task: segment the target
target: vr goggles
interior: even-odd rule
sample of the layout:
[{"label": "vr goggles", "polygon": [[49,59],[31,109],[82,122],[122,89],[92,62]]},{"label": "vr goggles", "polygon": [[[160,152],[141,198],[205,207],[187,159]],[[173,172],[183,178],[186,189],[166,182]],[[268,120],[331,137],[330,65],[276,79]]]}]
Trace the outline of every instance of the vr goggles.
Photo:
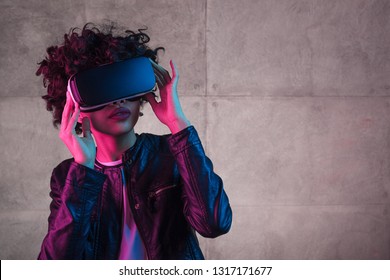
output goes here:
[{"label": "vr goggles", "polygon": [[133,99],[138,98],[154,90],[156,83],[155,76],[151,62],[147,57],[138,57],[122,61],[103,65],[77,73],[69,78],[68,85],[68,89],[74,102],[78,103],[82,112],[89,112],[98,110],[111,103],[127,99]]}]

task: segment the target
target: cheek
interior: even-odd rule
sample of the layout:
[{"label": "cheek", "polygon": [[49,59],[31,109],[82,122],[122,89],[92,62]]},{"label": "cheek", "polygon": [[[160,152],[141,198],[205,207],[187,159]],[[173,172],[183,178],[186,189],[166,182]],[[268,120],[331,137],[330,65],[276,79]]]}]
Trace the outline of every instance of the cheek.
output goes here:
[{"label": "cheek", "polygon": [[95,130],[101,130],[101,126],[102,122],[98,120],[100,119],[95,117],[90,117],[91,126],[92,132]]},{"label": "cheek", "polygon": [[132,106],[129,108],[131,111],[131,118],[130,116],[132,124],[135,125],[139,118],[140,108],[139,103],[138,105]]},{"label": "cheek", "polygon": [[90,121],[91,128],[92,132],[95,130],[100,130],[103,123],[103,114],[89,113],[84,113],[82,116],[80,113],[80,121],[81,121],[83,117],[87,117]]},{"label": "cheek", "polygon": [[138,102],[130,102],[129,107],[129,109],[132,111],[130,112],[139,113],[141,104]]}]

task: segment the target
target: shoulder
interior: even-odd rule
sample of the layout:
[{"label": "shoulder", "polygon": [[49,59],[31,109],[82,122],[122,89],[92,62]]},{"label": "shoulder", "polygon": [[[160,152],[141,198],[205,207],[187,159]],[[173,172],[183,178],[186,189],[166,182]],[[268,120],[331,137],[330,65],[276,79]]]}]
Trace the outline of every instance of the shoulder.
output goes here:
[{"label": "shoulder", "polygon": [[148,133],[144,133],[139,136],[143,146],[152,151],[162,153],[176,154],[183,150],[195,145],[202,146],[199,136],[195,128],[192,125],[188,127],[175,134],[171,134],[161,135],[161,136]]},{"label": "shoulder", "polygon": [[53,172],[59,172],[64,171],[69,169],[71,164],[75,161],[74,160],[73,158],[69,158],[64,160],[60,163],[54,168]]},{"label": "shoulder", "polygon": [[170,134],[162,135],[157,135],[149,133],[143,133],[139,135],[139,140],[141,145],[145,148],[152,152],[166,154],[164,153],[170,154],[170,152],[168,140],[170,136]]},{"label": "shoulder", "polygon": [[53,170],[52,175],[52,179],[60,180],[61,181],[65,180],[71,165],[74,161],[73,157],[68,159],[64,160],[56,166]]}]

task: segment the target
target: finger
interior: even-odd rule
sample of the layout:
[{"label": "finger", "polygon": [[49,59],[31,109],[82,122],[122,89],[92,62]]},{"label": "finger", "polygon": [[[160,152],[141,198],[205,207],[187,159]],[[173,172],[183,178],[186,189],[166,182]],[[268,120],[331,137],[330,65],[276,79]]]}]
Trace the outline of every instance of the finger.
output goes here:
[{"label": "finger", "polygon": [[177,69],[176,64],[172,61],[174,60],[170,60],[170,64],[172,71],[172,86],[174,89],[175,92],[177,90],[177,86],[179,78],[178,70]]},{"label": "finger", "polygon": [[152,60],[150,58],[151,63],[153,67],[153,68],[162,73],[166,73],[169,74],[169,72],[163,67]]},{"label": "finger", "polygon": [[177,77],[178,75],[178,73],[176,65],[173,61],[174,60],[170,60],[170,64],[172,71],[172,78]]},{"label": "finger", "polygon": [[80,113],[80,109],[78,105],[79,104],[76,104],[73,114],[70,120],[69,124],[72,128],[72,134],[75,134],[75,130]]},{"label": "finger", "polygon": [[170,59],[170,64],[172,71],[172,79],[175,87],[176,85],[177,87],[178,79],[179,81],[179,76],[177,68],[175,63],[171,60]]},{"label": "finger", "polygon": [[91,136],[90,122],[89,118],[85,117],[82,120],[82,128],[83,136],[87,138],[90,138]]},{"label": "finger", "polygon": [[160,91],[165,87],[167,83],[161,79],[161,77],[156,76],[156,81],[158,88]]},{"label": "finger", "polygon": [[152,107],[153,109],[154,107],[154,106],[158,105],[158,103],[153,93],[149,93],[145,95],[145,97]]},{"label": "finger", "polygon": [[163,76],[164,80],[168,83],[171,81],[171,77],[169,73],[166,69],[159,65],[158,66],[159,71]]},{"label": "finger", "polygon": [[164,87],[165,87],[165,85],[169,83],[171,79],[170,78],[168,73],[168,78],[164,76],[164,75],[160,70],[158,67],[155,67],[153,68],[156,79],[156,81],[160,89]]},{"label": "finger", "polygon": [[68,127],[69,122],[73,108],[72,108],[73,103],[70,96],[70,94],[67,90],[66,97],[66,102],[63,111],[61,121],[61,128],[65,129],[66,128]]},{"label": "finger", "polygon": [[66,101],[66,105],[67,103],[70,109],[70,110],[74,110],[73,109],[75,105],[75,104],[72,97],[71,98],[71,94],[68,90],[67,92]]},{"label": "finger", "polygon": [[154,93],[151,92],[151,93],[146,94],[145,97],[149,103],[156,104],[157,102],[155,98]]},{"label": "finger", "polygon": [[160,76],[162,81],[165,81],[165,83],[169,83],[171,80],[171,78],[169,72],[164,68],[160,65],[151,60],[154,71],[154,72]]},{"label": "finger", "polygon": [[160,73],[159,73],[156,71],[154,71],[156,80],[156,82],[159,88],[163,87],[165,83],[164,84],[164,80]]}]

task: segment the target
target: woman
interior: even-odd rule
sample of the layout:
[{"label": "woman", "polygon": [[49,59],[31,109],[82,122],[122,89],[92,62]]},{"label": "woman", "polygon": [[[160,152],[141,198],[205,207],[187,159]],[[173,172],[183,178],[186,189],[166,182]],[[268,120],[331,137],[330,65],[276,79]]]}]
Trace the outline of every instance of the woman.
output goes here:
[{"label": "woman", "polygon": [[[205,237],[216,237],[229,231],[232,219],[232,212],[220,177],[214,173],[212,163],[206,156],[197,132],[183,113],[177,94],[178,70],[171,60],[172,78],[169,72],[157,64],[157,53],[160,48],[153,50],[147,46],[149,38],[141,29],[136,33],[128,30],[125,35],[115,36],[112,27],[105,33],[87,23],[78,35],[75,28],[65,35],[64,45],[48,47],[48,55],[40,64],[37,75],[43,75],[49,93],[43,97],[46,101],[48,110],[53,111],[55,125],[61,124],[59,136],[74,157],[60,163],[53,171],[51,182],[51,201],[48,231],[41,248],[38,259],[204,259],[194,231]],[[79,105],[74,102],[66,88],[69,77],[83,70],[140,56],[149,58],[152,62],[161,101],[157,102],[153,93],[149,93],[140,99],[115,102],[93,112],[80,112]],[[171,135],[158,136],[150,134],[136,134],[134,130],[140,114],[140,108],[146,98],[158,119],[170,129]]]}]

